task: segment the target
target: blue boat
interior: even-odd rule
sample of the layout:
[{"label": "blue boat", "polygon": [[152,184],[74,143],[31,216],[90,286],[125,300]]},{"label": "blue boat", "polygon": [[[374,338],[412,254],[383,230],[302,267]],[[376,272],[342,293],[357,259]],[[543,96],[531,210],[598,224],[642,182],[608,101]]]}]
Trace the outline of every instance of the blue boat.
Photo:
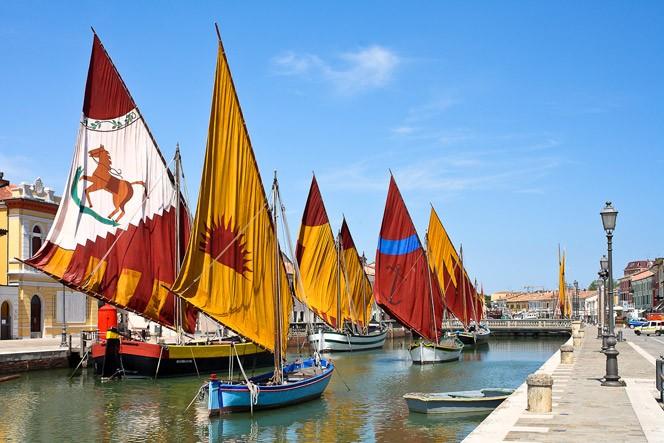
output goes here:
[{"label": "blue boat", "polygon": [[208,409],[209,415],[216,415],[226,412],[236,412],[275,408],[303,402],[320,397],[327,386],[334,370],[333,362],[324,359],[308,358],[286,365],[283,369],[283,380],[281,384],[271,384],[274,372],[272,372],[249,378],[249,383],[230,383],[211,378],[208,384]]}]

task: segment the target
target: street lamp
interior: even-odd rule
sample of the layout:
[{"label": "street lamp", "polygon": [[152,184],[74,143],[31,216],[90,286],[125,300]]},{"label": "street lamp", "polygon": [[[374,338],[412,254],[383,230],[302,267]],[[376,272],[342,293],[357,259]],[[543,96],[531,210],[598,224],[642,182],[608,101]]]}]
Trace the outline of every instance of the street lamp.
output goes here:
[{"label": "street lamp", "polygon": [[600,260],[600,270],[598,274],[602,281],[601,291],[599,295],[599,320],[600,326],[598,329],[598,338],[602,338],[602,351],[606,350],[606,330],[607,324],[606,305],[607,301],[606,294],[606,288],[608,273],[608,258],[604,254]]},{"label": "street lamp", "polygon": [[578,281],[575,280],[573,283],[575,290],[575,292],[573,302],[573,311],[574,319],[576,320],[580,320],[579,315],[579,294]]},{"label": "street lamp", "polygon": [[613,288],[612,257],[612,242],[613,232],[615,228],[618,211],[612,207],[611,202],[607,201],[605,206],[600,212],[603,225],[607,238],[608,289],[609,328],[606,341],[607,347],[605,352],[606,358],[606,372],[602,386],[625,386],[618,374],[618,365],[617,358],[619,354],[615,347],[616,343],[615,332],[615,325],[613,303],[614,305]]},{"label": "street lamp", "polygon": [[61,340],[60,347],[68,347],[67,338],[67,331],[66,316],[65,307],[66,309],[65,300],[65,286],[63,283],[62,288],[62,325]]}]

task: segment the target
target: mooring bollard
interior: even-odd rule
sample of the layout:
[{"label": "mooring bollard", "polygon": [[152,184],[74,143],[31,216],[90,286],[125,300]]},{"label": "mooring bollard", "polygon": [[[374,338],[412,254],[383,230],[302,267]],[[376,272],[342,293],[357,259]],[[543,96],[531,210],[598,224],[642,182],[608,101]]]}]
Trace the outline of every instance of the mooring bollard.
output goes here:
[{"label": "mooring bollard", "polygon": [[579,348],[581,345],[582,341],[582,337],[581,337],[578,335],[574,336],[573,337],[573,347],[575,348]]},{"label": "mooring bollard", "polygon": [[574,347],[569,345],[563,345],[560,347],[561,357],[561,364],[572,364],[573,362],[573,357]]},{"label": "mooring bollard", "polygon": [[552,391],[553,379],[551,375],[547,374],[536,374],[530,374],[527,378],[527,385],[528,389],[527,394],[527,410],[531,412],[542,413],[552,412]]},{"label": "mooring bollard", "polygon": [[581,327],[581,321],[576,320],[571,322],[572,330],[572,336],[577,335],[577,334]]}]

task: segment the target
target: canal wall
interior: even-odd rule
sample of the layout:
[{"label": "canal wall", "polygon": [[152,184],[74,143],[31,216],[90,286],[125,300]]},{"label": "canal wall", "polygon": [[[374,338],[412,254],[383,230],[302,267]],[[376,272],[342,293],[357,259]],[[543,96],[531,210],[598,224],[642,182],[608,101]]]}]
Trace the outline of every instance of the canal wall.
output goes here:
[{"label": "canal wall", "polygon": [[0,374],[5,374],[38,370],[69,367],[69,349],[59,349],[55,350],[29,351],[6,353],[0,353]]}]

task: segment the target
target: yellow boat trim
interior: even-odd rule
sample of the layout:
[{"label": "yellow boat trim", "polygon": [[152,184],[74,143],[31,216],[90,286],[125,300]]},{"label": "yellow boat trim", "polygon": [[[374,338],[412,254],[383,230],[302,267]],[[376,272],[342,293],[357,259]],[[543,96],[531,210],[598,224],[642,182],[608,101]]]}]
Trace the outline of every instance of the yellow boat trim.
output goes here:
[{"label": "yellow boat trim", "polygon": [[236,353],[232,351],[233,345],[240,356],[249,355],[265,352],[264,349],[251,342],[246,343],[224,344],[202,345],[168,345],[169,358],[181,359],[192,358],[204,358],[227,357]]}]

